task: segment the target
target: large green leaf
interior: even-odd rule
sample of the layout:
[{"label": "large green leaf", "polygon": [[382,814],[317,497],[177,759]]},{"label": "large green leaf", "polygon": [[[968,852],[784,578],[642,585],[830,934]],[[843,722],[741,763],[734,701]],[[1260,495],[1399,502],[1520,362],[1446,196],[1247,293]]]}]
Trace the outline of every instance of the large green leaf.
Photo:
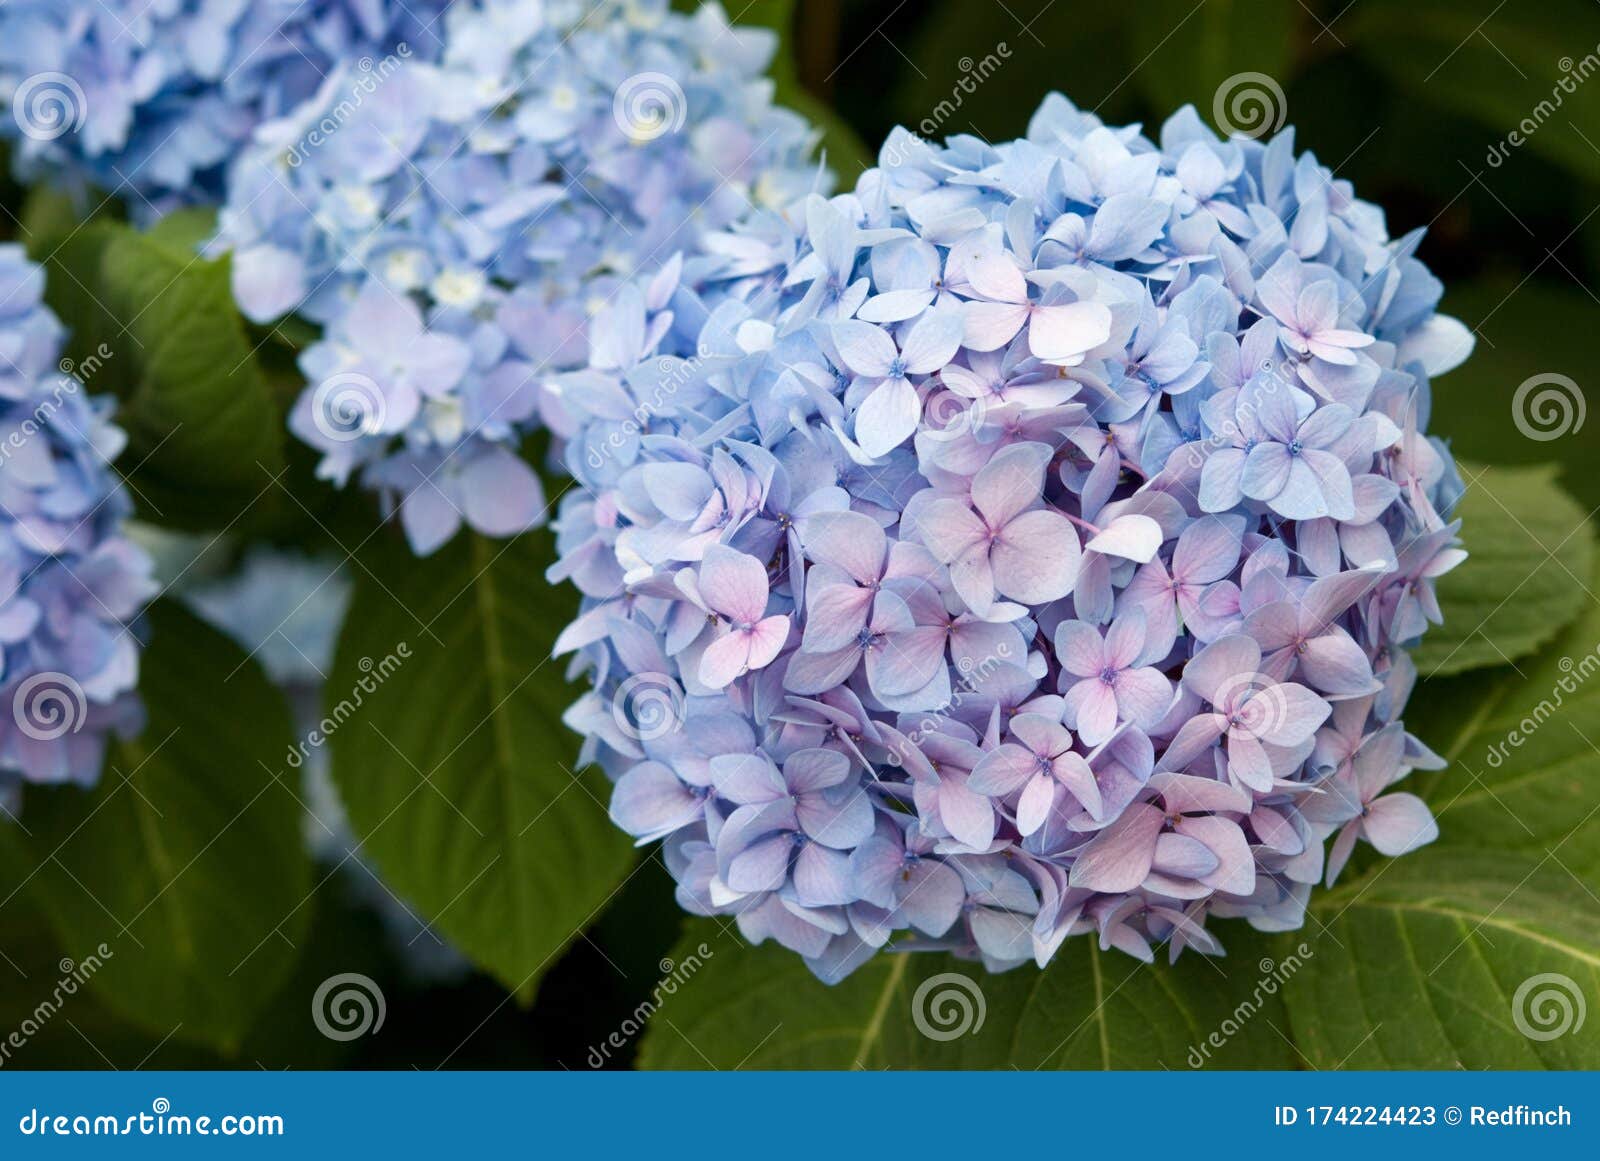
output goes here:
[{"label": "large green leaf", "polygon": [[[1600,900],[1552,861],[1518,854],[1438,849],[1379,865],[1366,877],[1313,900],[1309,966],[1291,981],[1286,993],[1297,1048],[1317,1068],[1593,1068],[1600,1064],[1600,1021],[1577,1019],[1588,997],[1600,995]],[[1563,1001],[1571,1012],[1565,1032],[1561,1030]]]},{"label": "large green leaf", "polygon": [[562,948],[595,918],[634,863],[628,840],[607,820],[605,781],[597,773],[573,771],[579,741],[559,720],[573,696],[550,652],[557,631],[573,612],[567,594],[552,591],[542,574],[551,552],[548,535],[539,532],[502,543],[464,534],[433,556],[418,562],[397,536],[358,556],[357,586],[327,688],[334,775],[356,832],[387,881],[469,956],[526,999]]},{"label": "large green leaf", "polygon": [[[1515,165],[1519,148],[1534,151],[1591,180],[1600,180],[1600,156],[1590,143],[1600,141],[1600,104],[1572,71],[1600,40],[1600,22],[1593,7],[1578,0],[1543,0],[1536,4],[1505,3],[1500,0],[1366,0],[1335,25],[1338,36],[1371,58],[1396,86],[1416,99],[1470,115],[1498,135],[1520,130],[1526,143],[1509,146],[1508,168]],[[1465,158],[1474,172],[1486,169],[1487,156]]]},{"label": "large green leaf", "polygon": [[639,1062],[645,1068],[1090,1068],[1293,1067],[1280,984],[1301,966],[1288,960],[1295,944],[1269,939],[1240,924],[1220,925],[1230,954],[1218,961],[1187,955],[1175,966],[1149,966],[1081,937],[1068,940],[1044,972],[1029,965],[998,976],[944,954],[880,954],[835,987],[818,982],[794,953],[772,944],[754,948],[716,921],[694,922],[672,957],[674,988],[651,1017]]},{"label": "large green leaf", "polygon": [[1534,651],[1594,601],[1590,579],[1593,565],[1593,534],[1583,509],[1557,486],[1555,468],[1485,468],[1462,464],[1467,490],[1454,515],[1460,518],[1468,559],[1440,580],[1438,588],[1444,621],[1429,631],[1413,655],[1421,673],[1442,675],[1511,662]]},{"label": "large green leaf", "polygon": [[278,502],[273,482],[284,463],[285,423],[232,297],[228,261],[201,259],[195,247],[209,230],[209,217],[195,211],[173,214],[146,233],[104,218],[72,226],[63,237],[35,237],[36,256],[46,264],[49,302],[72,329],[67,359],[91,392],[116,394],[120,399],[117,420],[130,442],[120,461],[145,519],[186,527],[221,527],[262,502]]},{"label": "large green leaf", "polygon": [[236,646],[176,606],[160,602],[150,610],[152,641],[141,662],[149,723],[139,738],[112,746],[100,784],[92,791],[34,789],[26,796],[20,825],[0,828],[9,900],[24,891],[50,923],[64,953],[81,961],[103,944],[111,954],[89,984],[100,1003],[158,1036],[174,1035],[232,1050],[287,975],[302,937],[309,876],[292,773],[283,762],[291,740],[287,711],[278,693]]}]

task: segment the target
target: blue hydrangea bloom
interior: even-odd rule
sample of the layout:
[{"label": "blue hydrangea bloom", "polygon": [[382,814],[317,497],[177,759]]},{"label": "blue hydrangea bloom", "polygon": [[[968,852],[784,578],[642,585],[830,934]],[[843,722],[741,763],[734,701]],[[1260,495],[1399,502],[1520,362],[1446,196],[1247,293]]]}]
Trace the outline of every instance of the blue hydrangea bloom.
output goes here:
[{"label": "blue hydrangea bloom", "polygon": [[323,454],[321,473],[341,484],[354,474],[396,508],[416,551],[430,553],[465,524],[494,536],[518,532],[541,520],[545,506],[537,478],[515,453],[522,435],[539,423],[564,433],[573,423],[567,403],[549,390],[554,373],[584,365],[588,318],[612,299],[629,303],[602,359],[615,368],[633,363],[656,337],[642,330],[645,307],[629,280],[758,206],[785,205],[822,182],[809,160],[814,136],[802,118],[771,105],[772,85],[762,76],[776,44],[770,31],[732,28],[716,4],[684,16],[658,0],[603,5],[461,0],[442,19],[446,47],[436,65],[413,60],[379,78],[349,67],[331,74],[315,99],[264,127],[234,173],[218,241],[233,250],[235,295],[246,314],[265,323],[294,310],[323,328],[322,338],[301,355],[308,386],[290,420],[294,431]]},{"label": "blue hydrangea bloom", "polygon": [[0,246],[0,706],[0,806],[12,811],[22,783],[92,785],[98,778],[108,734],[128,735],[143,723],[135,693],[140,645],[128,626],[154,593],[149,557],[122,534],[132,505],[108,462],[123,448],[123,434],[110,423],[110,401],[88,397],[84,386],[59,363],[65,335],[59,322],[43,303],[44,273],[15,245]]},{"label": "blue hydrangea bloom", "polygon": [[437,54],[440,38],[435,24],[449,0],[11,0],[0,8],[0,95],[12,112],[2,123],[23,177],[83,181],[126,197],[143,216],[179,204],[220,202],[227,165],[261,121],[282,116],[317,92],[327,74],[342,62],[365,62],[370,69],[390,53],[429,59]]},{"label": "blue hydrangea bloom", "polygon": [[1240,916],[1264,931],[1298,927],[1314,883],[1336,879],[1358,840],[1394,856],[1432,841],[1437,827],[1420,798],[1389,789],[1412,769],[1442,764],[1400,721],[1416,672],[1405,651],[1439,615],[1430,586],[1463,558],[1449,513],[1463,490],[1446,446],[1425,434],[1431,381],[1470,353],[1467,329],[1435,311],[1442,288],[1414,256],[1420,234],[1390,239],[1382,215],[1285,134],[1221,141],[1185,108],[1152,141],[1050,97],[1022,139],[998,145],[963,136],[937,146],[897,130],[853,192],[740,221],[602,308],[590,329],[590,363],[557,381],[572,416],[563,453],[581,487],[562,501],[555,579],[578,586],[584,606],[556,646],[593,685],[568,715],[614,783],[612,819],[641,842],[660,840],[686,910],[734,916],[750,940],[776,939],[833,981],[884,947],[942,946],[998,969],[1051,958],[1067,937],[1084,933],[1138,957],[1223,950],[1210,919]]}]

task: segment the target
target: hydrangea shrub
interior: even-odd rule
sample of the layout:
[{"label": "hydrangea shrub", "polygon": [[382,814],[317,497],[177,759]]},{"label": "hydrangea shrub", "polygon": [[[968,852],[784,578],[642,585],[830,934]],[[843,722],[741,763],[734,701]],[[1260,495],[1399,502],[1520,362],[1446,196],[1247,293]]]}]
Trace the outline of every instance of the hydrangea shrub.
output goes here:
[{"label": "hydrangea shrub", "polygon": [[144,215],[180,204],[214,204],[222,200],[227,166],[261,121],[282,117],[315,94],[336,66],[397,52],[424,58],[436,55],[439,39],[435,24],[449,0],[11,0],[0,9],[0,93],[12,112],[2,123],[13,142],[16,162],[24,178],[69,179],[125,194]]},{"label": "hydrangea shrub", "polygon": [[886,946],[940,946],[998,969],[1051,956],[1079,933],[1148,961],[1159,944],[1219,954],[1214,918],[1240,917],[1264,931],[1299,927],[1314,884],[1335,881],[1359,839],[1392,856],[1431,842],[1437,827],[1422,800],[1391,785],[1440,761],[1405,730],[1401,715],[1417,672],[1405,652],[1439,616],[1432,584],[1463,558],[1449,512],[1463,489],[1447,448],[1427,435],[1431,381],[1471,351],[1466,328],[1435,311],[1442,287],[1415,257],[1421,231],[1391,240],[1381,213],[1284,134],[1222,142],[1187,108],[1163,125],[1158,141],[1102,122],[1055,95],[1036,112],[1025,138],[996,146],[965,136],[937,146],[897,130],[853,192],[739,222],[690,258],[618,293],[591,325],[589,365],[557,381],[572,416],[565,461],[581,485],[561,505],[557,579],[581,589],[584,609],[557,646],[593,684],[568,716],[615,782],[611,818],[642,843],[661,840],[685,910],[734,916],[749,940],[775,939],[834,981]]},{"label": "hydrangea shrub", "polygon": [[[809,160],[814,135],[801,117],[771,105],[772,85],[762,76],[777,43],[769,30],[732,28],[717,4],[684,16],[658,0],[611,5],[462,0],[441,21],[446,46],[437,64],[407,60],[352,101],[352,86],[366,81],[353,65],[332,74],[315,99],[265,126],[236,168],[218,240],[233,249],[235,294],[247,316],[266,322],[294,310],[323,327],[323,337],[301,355],[308,386],[291,418],[292,430],[323,454],[319,472],[341,484],[355,474],[398,511],[415,550],[429,554],[465,524],[491,535],[508,535],[540,522],[545,506],[538,479],[516,453],[521,436],[541,422],[562,433],[572,425],[570,404],[547,389],[552,374],[584,364],[587,318],[631,279],[757,206],[784,205],[823,181]],[[647,336],[618,335],[614,366],[636,360]]]},{"label": "hydrangea shrub", "polygon": [[0,805],[12,810],[22,783],[91,785],[98,779],[109,734],[129,735],[143,723],[136,693],[140,645],[129,625],[154,593],[150,559],[122,533],[132,505],[110,465],[125,439],[110,420],[110,401],[92,398],[60,359],[65,337],[61,323],[42,302],[44,274],[16,245],[0,245]]}]

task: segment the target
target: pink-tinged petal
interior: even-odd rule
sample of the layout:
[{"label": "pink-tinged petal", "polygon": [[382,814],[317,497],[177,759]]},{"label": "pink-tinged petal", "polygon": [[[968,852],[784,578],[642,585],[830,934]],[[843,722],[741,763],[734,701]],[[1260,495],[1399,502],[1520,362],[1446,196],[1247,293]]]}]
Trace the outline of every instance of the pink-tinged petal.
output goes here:
[{"label": "pink-tinged petal", "polygon": [[1244,786],[1257,793],[1267,793],[1272,789],[1273,775],[1271,760],[1259,741],[1254,737],[1236,730],[1230,733],[1227,744],[1228,774]]},{"label": "pink-tinged petal", "polygon": [[882,579],[885,559],[888,548],[887,537],[878,522],[861,513],[850,511],[828,511],[806,518],[802,539],[808,556],[815,561],[826,563],[841,569],[859,583],[869,584]]},{"label": "pink-tinged petal", "polygon": [[779,890],[788,878],[789,862],[794,849],[794,841],[787,832],[782,832],[758,841],[732,857],[725,878],[729,888],[744,894]]},{"label": "pink-tinged petal", "polygon": [[610,817],[619,828],[643,842],[657,839],[701,818],[704,812],[704,802],[667,767],[659,762],[643,762],[625,772],[615,785],[610,806]]},{"label": "pink-tinged petal", "polygon": [[964,502],[951,498],[933,500],[923,508],[917,521],[917,530],[924,544],[940,563],[949,564],[963,556],[986,539],[986,532],[983,524]]},{"label": "pink-tinged petal", "polygon": [[993,841],[995,833],[995,817],[990,799],[971,790],[958,777],[946,776],[941,778],[938,790],[939,816],[945,827],[956,840],[975,850],[985,850]]},{"label": "pink-tinged petal", "polygon": [[768,598],[768,581],[765,568],[755,558],[718,544],[712,544],[705,550],[697,580],[700,596],[708,608],[725,616],[736,625],[752,625],[764,616]]},{"label": "pink-tinged petal", "polygon": [[902,359],[909,374],[927,374],[937,371],[946,365],[960,347],[964,332],[964,319],[960,307],[952,303],[947,306],[937,307],[917,321],[906,336],[902,352]]},{"label": "pink-tinged petal", "polygon": [[716,755],[708,763],[712,783],[720,796],[742,806],[763,804],[778,801],[787,795],[788,789],[785,779],[766,756],[754,753]]},{"label": "pink-tinged petal", "polygon": [[1401,723],[1395,722],[1376,732],[1362,743],[1353,760],[1352,770],[1361,802],[1370,802],[1400,776],[1405,752],[1405,734]]},{"label": "pink-tinged petal", "polygon": [[1145,616],[1141,610],[1133,608],[1117,616],[1106,632],[1105,645],[1106,661],[1113,669],[1122,670],[1136,665],[1145,648],[1146,630]]},{"label": "pink-tinged petal", "polygon": [[1013,258],[1003,250],[992,248],[966,262],[965,269],[968,284],[980,297],[1001,303],[1014,304],[1027,302],[1028,293],[1027,284],[1023,273]]},{"label": "pink-tinged petal", "polygon": [[765,668],[779,655],[788,639],[790,628],[790,617],[785,614],[765,618],[749,631],[749,647],[748,668],[753,671]]},{"label": "pink-tinged petal", "polygon": [[1052,453],[1048,445],[1036,442],[1025,442],[1010,445],[997,452],[975,476],[972,485],[973,504],[984,517],[990,528],[999,529],[1033,505],[1042,494],[1046,472]]},{"label": "pink-tinged petal", "polygon": [[1238,788],[1210,777],[1161,772],[1152,776],[1149,782],[1150,789],[1159,794],[1168,812],[1183,813],[1215,812],[1220,813],[1236,813],[1249,811],[1252,801],[1250,796]]},{"label": "pink-tinged petal", "polygon": [[912,693],[925,687],[943,663],[946,635],[942,628],[933,625],[889,634],[882,646],[868,653],[866,667],[870,687],[881,696],[897,697]]},{"label": "pink-tinged petal", "polygon": [[1163,538],[1160,524],[1146,515],[1129,514],[1117,518],[1089,541],[1085,547],[1089,550],[1130,560],[1143,564],[1152,560],[1160,548]]},{"label": "pink-tinged petal", "polygon": [[1164,817],[1160,810],[1148,804],[1140,803],[1129,807],[1119,818],[1086,845],[1073,863],[1069,878],[1070,886],[1107,893],[1121,893],[1133,890],[1142,883],[1151,870],[1157,839],[1164,826]]},{"label": "pink-tinged petal", "polygon": [[843,905],[854,901],[849,856],[843,851],[830,849],[817,842],[803,845],[795,859],[793,879],[796,899],[803,907],[814,908]]},{"label": "pink-tinged petal", "polygon": [[1204,584],[1219,580],[1231,573],[1238,562],[1242,544],[1243,522],[1239,518],[1210,516],[1197,521],[1182,532],[1173,557],[1173,575],[1186,584]]},{"label": "pink-tinged petal", "polygon": [[1328,887],[1332,887],[1353,852],[1355,845],[1361,834],[1360,822],[1352,822],[1342,828],[1328,851],[1325,883]]},{"label": "pink-tinged petal", "polygon": [[706,648],[702,654],[698,674],[700,682],[711,689],[723,689],[742,675],[749,666],[751,647],[751,634],[744,630],[735,629],[729,631]]},{"label": "pink-tinged petal", "polygon": [[800,828],[818,843],[840,850],[851,850],[873,832],[874,816],[871,800],[859,786],[847,783],[825,793],[801,796],[795,809]]},{"label": "pink-tinged petal", "polygon": [[1238,691],[1240,686],[1258,671],[1261,661],[1261,649],[1252,638],[1241,635],[1234,635],[1212,642],[1195,655],[1184,668],[1182,678],[1183,684],[1206,702],[1216,705],[1220,699]]},{"label": "pink-tinged petal", "polygon": [[1018,830],[1025,837],[1032,834],[1044,825],[1054,801],[1056,790],[1056,781],[1042,771],[1029,778],[1018,801],[1016,819]]},{"label": "pink-tinged petal", "polygon": [[1373,847],[1386,856],[1402,855],[1434,841],[1440,832],[1427,804],[1411,793],[1397,792],[1382,796],[1371,803],[1362,822],[1363,833]]},{"label": "pink-tinged petal", "polygon": [[1220,860],[1212,850],[1198,839],[1175,833],[1166,833],[1158,836],[1152,868],[1157,872],[1183,879],[1198,879],[1215,871],[1220,865]]},{"label": "pink-tinged petal", "polygon": [[1066,362],[1080,359],[1086,352],[1106,342],[1109,337],[1113,320],[1109,308],[1098,302],[1080,302],[1071,304],[1035,307],[1029,327],[1029,349],[1034,356],[1047,362]]},{"label": "pink-tinged petal", "polygon": [[967,788],[974,793],[1004,798],[1013,793],[1039,770],[1039,757],[1023,747],[1007,743],[989,752],[977,763],[967,781]]},{"label": "pink-tinged petal", "polygon": [[1248,452],[1240,480],[1240,488],[1244,496],[1257,500],[1273,501],[1289,483],[1295,459],[1282,444],[1266,442],[1258,444]]},{"label": "pink-tinged petal", "polygon": [[850,761],[842,752],[818,747],[800,750],[790,756],[783,764],[783,777],[788,791],[798,795],[815,793],[841,784],[849,777]]},{"label": "pink-tinged petal", "polygon": [[1115,692],[1119,716],[1143,729],[1150,729],[1161,721],[1173,703],[1173,689],[1171,684],[1159,670],[1150,666],[1121,671],[1117,676]]},{"label": "pink-tinged petal", "polygon": [[1041,712],[1018,713],[1011,719],[1010,728],[1011,734],[1036,756],[1050,757],[1070,749],[1072,742],[1071,735],[1060,723],[1060,719]]},{"label": "pink-tinged petal", "polygon": [[1042,605],[1070,594],[1077,579],[1081,553],[1076,530],[1064,516],[1054,511],[1039,509],[1023,513],[1009,522],[991,549],[990,558],[996,591],[1013,600],[1029,605]]},{"label": "pink-tinged petal", "polygon": [[888,375],[891,367],[899,355],[894,342],[887,332],[876,326],[856,320],[847,320],[833,324],[830,332],[842,360],[849,369],[857,375],[872,378],[880,378]]},{"label": "pink-tinged petal", "polygon": [[1207,458],[1201,473],[1199,505],[1204,512],[1225,512],[1238,504],[1242,496],[1241,487],[1242,472],[1246,461],[1246,454],[1241,448],[1221,448]]},{"label": "pink-tinged petal", "polygon": [[965,900],[965,890],[958,873],[945,864],[929,859],[922,859],[912,865],[907,874],[907,886],[900,904],[900,912],[912,926],[932,937],[942,936],[956,921]]},{"label": "pink-tinged petal", "polygon": [[788,692],[804,695],[820,694],[835,689],[854,673],[862,658],[862,651],[857,645],[853,644],[834,651],[823,653],[796,652],[789,657],[786,664],[784,687]]},{"label": "pink-tinged petal", "polygon": [[1374,677],[1365,652],[1341,629],[1308,641],[1299,656],[1300,674],[1318,690],[1332,696],[1347,697],[1376,692],[1382,685]]},{"label": "pink-tinged petal", "polygon": [[1299,855],[1306,845],[1299,832],[1289,820],[1278,810],[1268,806],[1258,805],[1252,811],[1249,819],[1251,828],[1262,845],[1277,853],[1292,856]]},{"label": "pink-tinged petal", "polygon": [[1027,322],[1029,311],[1027,305],[998,302],[969,301],[962,305],[964,326],[963,345],[973,351],[982,352],[997,350],[1011,341]]},{"label": "pink-tinged petal", "polygon": [[1185,721],[1166,748],[1160,760],[1163,770],[1180,771],[1213,746],[1227,729],[1227,719],[1219,713],[1198,714]]},{"label": "pink-tinged petal", "polygon": [[406,495],[400,509],[401,523],[409,543],[416,554],[423,557],[430,555],[455,535],[461,524],[461,513],[439,489],[430,483],[424,483]]},{"label": "pink-tinged petal", "polygon": [[[1310,738],[1332,712],[1328,702],[1306,687],[1297,683],[1281,683],[1256,693],[1250,700],[1246,716],[1252,732],[1262,741],[1271,745],[1287,747],[1297,746]],[[1256,711],[1254,703],[1259,700],[1265,700],[1265,711]]]},{"label": "pink-tinged petal", "polygon": [[994,575],[988,552],[980,547],[975,547],[959,559],[952,562],[949,567],[952,585],[963,601],[979,616],[988,616],[995,602]]},{"label": "pink-tinged petal", "polygon": [[1058,756],[1053,765],[1053,776],[1069,790],[1081,806],[1096,820],[1104,818],[1104,804],[1099,785],[1093,772],[1084,758],[1075,752]]},{"label": "pink-tinged petal", "polygon": [[843,584],[819,586],[814,583],[808,588],[807,600],[808,610],[801,648],[810,653],[830,652],[855,643],[866,624],[874,594],[872,590]]},{"label": "pink-tinged petal", "polygon": [[1098,678],[1090,678],[1075,684],[1068,694],[1068,711],[1074,714],[1072,721],[1084,744],[1093,747],[1109,739],[1115,731],[1117,723],[1117,703],[1115,694],[1111,687]]},{"label": "pink-tinged petal", "polygon": [[1243,628],[1260,646],[1264,652],[1273,652],[1293,646],[1299,638],[1301,622],[1296,608],[1287,601],[1274,601],[1257,608],[1245,617]]},{"label": "pink-tinged petal", "polygon": [[875,459],[886,455],[915,432],[921,413],[921,401],[916,390],[906,378],[897,377],[883,380],[863,401],[857,411],[855,426],[856,440],[865,453]]},{"label": "pink-tinged petal", "polygon": [[1249,896],[1255,889],[1255,866],[1254,857],[1239,825],[1230,819],[1208,815],[1208,817],[1183,817],[1174,826],[1180,834],[1197,839],[1209,847],[1219,860],[1219,867],[1202,877],[1206,883],[1219,891],[1238,896]]},{"label": "pink-tinged petal", "polygon": [[1062,666],[1067,672],[1080,677],[1097,677],[1109,663],[1102,635],[1094,626],[1078,620],[1066,620],[1057,627],[1054,640],[1057,656]]},{"label": "pink-tinged petal", "polygon": [[1380,568],[1362,568],[1324,577],[1313,582],[1302,597],[1300,605],[1302,621],[1316,632],[1331,624],[1342,614],[1373,589],[1384,577],[1385,570]]}]

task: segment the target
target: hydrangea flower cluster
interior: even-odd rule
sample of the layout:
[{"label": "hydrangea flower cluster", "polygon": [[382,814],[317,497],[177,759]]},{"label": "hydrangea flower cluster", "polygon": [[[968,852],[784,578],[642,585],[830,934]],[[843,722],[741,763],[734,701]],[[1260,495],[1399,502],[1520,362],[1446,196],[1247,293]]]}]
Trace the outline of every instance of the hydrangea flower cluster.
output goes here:
[{"label": "hydrangea flower cluster", "polygon": [[0,94],[13,113],[3,123],[24,177],[68,177],[134,196],[135,209],[147,213],[182,203],[221,202],[226,166],[262,120],[278,118],[315,94],[335,65],[398,52],[425,58],[438,54],[439,37],[433,26],[449,0],[11,0],[0,9]]},{"label": "hydrangea flower cluster", "polygon": [[685,909],[733,915],[750,940],[776,939],[833,981],[887,945],[945,947],[997,970],[1053,956],[1067,937],[1085,932],[1136,957],[1223,950],[1207,920],[1238,915],[1264,931],[1298,927],[1314,883],[1336,879],[1359,838],[1394,856],[1431,841],[1437,828],[1420,798],[1387,789],[1413,769],[1441,764],[1400,722],[1416,672],[1405,651],[1439,615],[1432,583],[1464,557],[1447,514],[1463,488],[1446,447],[1426,435],[1430,382],[1471,350],[1466,328],[1434,311],[1442,288],[1414,256],[1420,233],[1390,241],[1382,215],[1284,134],[1222,142],[1187,108],[1163,125],[1158,143],[1080,111],[1057,94],[1038,110],[1025,138],[996,146],[964,136],[937,147],[898,130],[852,194],[807,200],[800,230],[766,214],[709,239],[693,283],[672,266],[607,306],[593,328],[591,366],[564,377],[564,396],[584,419],[567,446],[568,467],[585,487],[562,503],[556,578],[581,589],[584,609],[557,645],[594,684],[568,716],[615,782],[612,819],[642,843],[660,839]]},{"label": "hydrangea flower cluster", "polygon": [[[776,45],[770,31],[732,28],[714,3],[689,16],[669,11],[665,0],[594,4],[461,0],[443,18],[446,46],[437,65],[408,60],[353,100],[354,70],[333,74],[317,99],[263,128],[235,173],[218,240],[234,250],[235,295],[247,315],[263,322],[295,310],[325,329],[300,360],[309,384],[290,420],[294,431],[323,454],[320,473],[342,484],[354,473],[396,507],[415,550],[426,555],[466,524],[491,535],[509,535],[539,522],[545,506],[537,477],[515,453],[521,437],[541,420],[559,432],[570,426],[566,404],[544,389],[551,374],[584,364],[587,317],[631,278],[757,206],[786,205],[822,180],[808,162],[814,136],[802,118],[771,105],[772,84],[762,76]],[[637,358],[642,337],[618,336],[616,366]]]},{"label": "hydrangea flower cluster", "polygon": [[131,504],[108,463],[123,447],[123,434],[109,422],[110,401],[87,398],[83,384],[58,364],[65,336],[59,322],[42,301],[44,274],[16,245],[0,245],[0,807],[12,811],[22,782],[92,784],[98,777],[108,733],[129,734],[143,722],[135,693],[140,646],[128,627],[154,593],[149,556],[122,535]]}]

